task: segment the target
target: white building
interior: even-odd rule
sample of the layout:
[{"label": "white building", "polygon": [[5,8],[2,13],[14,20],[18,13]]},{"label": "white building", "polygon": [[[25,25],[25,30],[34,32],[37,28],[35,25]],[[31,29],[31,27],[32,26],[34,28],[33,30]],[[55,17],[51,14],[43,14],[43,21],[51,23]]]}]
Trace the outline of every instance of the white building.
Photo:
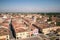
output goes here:
[{"label": "white building", "polygon": [[38,35],[39,33],[38,34],[38,29],[34,29],[33,32],[34,35]]}]

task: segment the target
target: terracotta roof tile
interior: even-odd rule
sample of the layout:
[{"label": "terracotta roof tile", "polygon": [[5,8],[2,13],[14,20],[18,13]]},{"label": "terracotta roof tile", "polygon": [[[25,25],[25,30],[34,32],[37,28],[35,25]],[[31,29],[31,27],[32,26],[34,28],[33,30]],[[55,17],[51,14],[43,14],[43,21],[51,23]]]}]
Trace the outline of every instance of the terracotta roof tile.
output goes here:
[{"label": "terracotta roof tile", "polygon": [[0,28],[0,36],[6,35],[10,35],[9,34],[10,31],[8,29],[4,28]]},{"label": "terracotta roof tile", "polygon": [[7,28],[9,28],[9,23],[2,23],[2,27],[3,26]]},{"label": "terracotta roof tile", "polygon": [[26,30],[27,29],[20,28],[19,29],[15,29],[15,31],[16,33],[21,32],[25,32]]}]

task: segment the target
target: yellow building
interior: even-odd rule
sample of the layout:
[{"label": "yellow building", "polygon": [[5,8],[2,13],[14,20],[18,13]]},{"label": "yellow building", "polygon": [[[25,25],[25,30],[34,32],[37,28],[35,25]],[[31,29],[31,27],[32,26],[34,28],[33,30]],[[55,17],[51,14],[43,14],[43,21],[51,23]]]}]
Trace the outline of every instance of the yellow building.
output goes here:
[{"label": "yellow building", "polygon": [[60,26],[58,26],[54,27],[46,28],[42,29],[43,33],[46,34],[50,33],[51,30],[55,30],[56,31],[59,27],[60,29]]},{"label": "yellow building", "polygon": [[22,39],[30,37],[30,36],[29,32],[25,29],[21,28],[17,29],[15,29],[16,35],[16,39]]},{"label": "yellow building", "polygon": [[22,39],[30,37],[30,36],[29,32],[19,32],[21,33],[16,33],[16,38],[19,39],[21,38]]}]

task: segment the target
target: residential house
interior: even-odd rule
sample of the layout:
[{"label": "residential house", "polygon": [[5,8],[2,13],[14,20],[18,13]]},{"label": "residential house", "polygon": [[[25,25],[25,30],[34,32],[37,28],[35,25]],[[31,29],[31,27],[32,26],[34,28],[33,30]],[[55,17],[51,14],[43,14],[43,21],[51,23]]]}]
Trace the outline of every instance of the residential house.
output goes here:
[{"label": "residential house", "polygon": [[12,23],[12,24],[16,34],[16,38],[18,39],[21,38],[21,39],[29,37],[29,33],[26,26],[22,20],[18,19],[14,20],[13,18]]},{"label": "residential house", "polygon": [[9,29],[5,29],[7,28],[0,27],[0,40],[10,40],[9,35],[9,31],[10,33]]}]

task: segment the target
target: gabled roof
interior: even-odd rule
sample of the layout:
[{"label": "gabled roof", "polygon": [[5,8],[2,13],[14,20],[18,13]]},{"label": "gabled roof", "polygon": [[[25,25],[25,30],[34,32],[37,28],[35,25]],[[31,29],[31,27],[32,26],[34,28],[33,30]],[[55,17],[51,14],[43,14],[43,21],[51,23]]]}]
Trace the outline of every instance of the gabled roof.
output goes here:
[{"label": "gabled roof", "polygon": [[0,30],[0,36],[7,35],[9,35],[9,31],[10,33],[9,29],[8,29],[1,27]]}]

